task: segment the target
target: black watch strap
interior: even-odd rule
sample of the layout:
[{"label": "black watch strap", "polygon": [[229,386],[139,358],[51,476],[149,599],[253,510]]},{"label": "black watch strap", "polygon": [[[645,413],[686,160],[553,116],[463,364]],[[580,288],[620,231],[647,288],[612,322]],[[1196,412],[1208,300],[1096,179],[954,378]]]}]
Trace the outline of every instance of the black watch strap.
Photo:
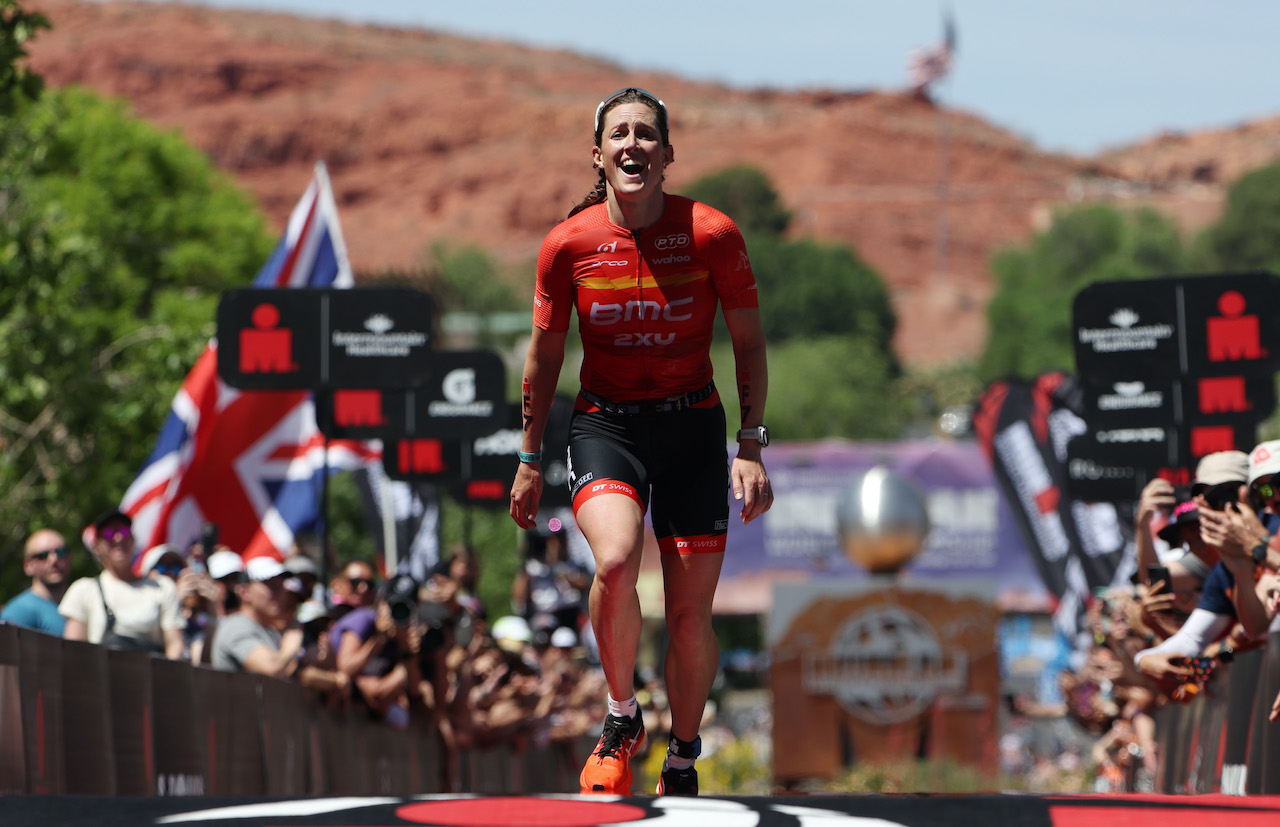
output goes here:
[{"label": "black watch strap", "polygon": [[1252,549],[1251,555],[1255,564],[1261,564],[1266,562],[1269,542],[1265,540],[1260,542]]},{"label": "black watch strap", "polygon": [[1218,654],[1218,660],[1224,664],[1229,663],[1233,660],[1235,652],[1234,651],[1230,644],[1224,641],[1220,646]]}]

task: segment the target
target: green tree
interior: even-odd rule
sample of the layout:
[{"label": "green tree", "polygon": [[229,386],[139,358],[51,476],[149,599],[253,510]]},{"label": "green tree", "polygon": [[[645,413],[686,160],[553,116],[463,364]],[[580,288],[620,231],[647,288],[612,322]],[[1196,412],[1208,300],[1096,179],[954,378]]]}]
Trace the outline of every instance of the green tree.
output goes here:
[{"label": "green tree", "polygon": [[1256,170],[1245,175],[1229,188],[1224,211],[1217,222],[1205,232],[1200,242],[1202,265],[1209,270],[1240,270],[1263,269],[1280,274],[1280,162]]},{"label": "green tree", "polygon": [[[897,321],[883,280],[847,246],[783,238],[791,217],[766,176],[754,168],[739,165],[698,180],[684,194],[724,211],[743,231],[758,287],[762,322],[770,350],[770,387],[767,417],[779,439],[811,439],[831,436],[878,437],[896,435],[901,427],[901,405],[885,403],[901,370],[892,342]],[[728,346],[718,346],[712,356],[722,385],[728,387],[735,367]],[[736,431],[739,419],[733,394],[725,394],[729,431]],[[727,342],[727,330],[718,321],[717,342]]]},{"label": "green tree", "polygon": [[690,198],[710,205],[730,216],[744,234],[782,235],[790,223],[791,213],[784,208],[774,187],[764,173],[750,166],[736,166],[705,176],[692,184],[683,194]]},{"label": "green tree", "polygon": [[447,312],[491,313],[510,311],[527,310],[529,297],[518,295],[505,278],[491,257],[479,248],[467,245],[456,246],[441,242],[432,247],[425,279],[426,287],[432,294],[441,310]]},{"label": "green tree", "polygon": [[993,260],[996,290],[987,307],[988,339],[977,370],[983,383],[1006,376],[1030,378],[1050,369],[1073,370],[1072,310],[1075,294],[1093,282],[1147,278],[1178,273],[1184,267],[1185,255],[1178,231],[1171,221],[1151,208],[1123,211],[1095,204],[1059,213],[1047,230],[1035,236],[1028,244],[1002,251]]},{"label": "green tree", "polygon": [[[0,191],[8,195],[0,209],[0,482],[0,522],[4,548],[13,553],[27,530],[47,524],[73,536],[100,510],[117,502],[154,443],[175,391],[214,330],[214,314],[220,289],[247,283],[272,249],[260,212],[205,157],[174,134],[161,132],[127,114],[120,102],[104,100],[80,89],[44,93],[38,102],[23,104],[0,125],[4,138],[0,162]],[[0,574],[0,594],[12,593],[14,566]]]},{"label": "green tree", "polygon": [[43,79],[23,66],[22,62],[27,56],[26,45],[42,29],[50,29],[50,23],[44,15],[26,11],[14,0],[0,0],[0,115],[10,117],[22,102],[36,99],[43,88]]},{"label": "green tree", "polygon": [[895,367],[891,355],[866,338],[847,336],[826,336],[791,340],[769,348],[769,400],[766,417],[774,437],[780,440],[798,440],[837,437],[852,439],[889,439],[899,437],[909,408],[892,392]]},{"label": "green tree", "polygon": [[825,244],[810,240],[788,241],[775,237],[757,235],[748,238],[748,246],[761,300],[761,314],[766,336],[772,344],[794,339],[837,335],[867,339],[888,356],[896,372],[897,360],[893,353],[892,340],[896,326],[896,316],[883,280],[848,247],[836,244]]}]

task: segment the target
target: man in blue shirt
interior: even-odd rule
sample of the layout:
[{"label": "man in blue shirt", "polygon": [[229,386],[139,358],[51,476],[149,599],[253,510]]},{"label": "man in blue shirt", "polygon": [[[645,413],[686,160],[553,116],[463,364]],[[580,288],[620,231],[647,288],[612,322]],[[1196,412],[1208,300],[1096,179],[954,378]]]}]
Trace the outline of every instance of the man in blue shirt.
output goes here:
[{"label": "man in blue shirt", "polygon": [[0,620],[39,630],[58,637],[62,637],[65,620],[58,612],[58,606],[68,586],[70,569],[69,553],[65,540],[61,534],[50,529],[40,529],[33,533],[24,544],[24,572],[33,579],[31,587],[10,601],[0,613]]}]

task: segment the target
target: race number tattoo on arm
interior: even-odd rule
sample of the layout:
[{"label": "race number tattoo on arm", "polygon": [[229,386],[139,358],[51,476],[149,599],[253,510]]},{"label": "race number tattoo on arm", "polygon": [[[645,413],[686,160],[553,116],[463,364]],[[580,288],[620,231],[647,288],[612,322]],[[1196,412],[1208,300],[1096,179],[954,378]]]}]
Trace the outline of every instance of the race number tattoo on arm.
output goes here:
[{"label": "race number tattoo on arm", "polygon": [[741,423],[745,425],[751,409],[750,394],[750,385],[744,382],[740,386],[739,390],[741,417]]},{"label": "race number tattoo on arm", "polygon": [[522,383],[522,406],[523,428],[526,432],[530,429],[532,420],[532,413],[531,384],[528,378],[524,377]]}]

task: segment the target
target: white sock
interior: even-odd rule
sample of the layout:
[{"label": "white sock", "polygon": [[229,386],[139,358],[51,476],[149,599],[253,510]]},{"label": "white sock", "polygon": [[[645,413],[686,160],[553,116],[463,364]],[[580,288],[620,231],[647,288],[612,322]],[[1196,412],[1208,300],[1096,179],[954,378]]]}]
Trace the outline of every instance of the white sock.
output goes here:
[{"label": "white sock", "polygon": [[692,767],[700,750],[700,741],[697,739],[686,746],[692,747],[688,751],[695,753],[692,757],[683,757],[677,754],[676,749],[676,740],[673,735],[669,741],[668,750],[665,757],[664,764],[664,769],[671,768],[669,769],[683,770]]},{"label": "white sock", "polygon": [[669,749],[666,755],[665,762],[667,768],[680,770],[687,769],[693,766],[695,759],[683,758],[674,755]]},{"label": "white sock", "polygon": [[634,693],[628,700],[622,701],[617,701],[610,694],[608,697],[608,708],[609,714],[621,717],[635,717],[639,711],[638,703]]}]

